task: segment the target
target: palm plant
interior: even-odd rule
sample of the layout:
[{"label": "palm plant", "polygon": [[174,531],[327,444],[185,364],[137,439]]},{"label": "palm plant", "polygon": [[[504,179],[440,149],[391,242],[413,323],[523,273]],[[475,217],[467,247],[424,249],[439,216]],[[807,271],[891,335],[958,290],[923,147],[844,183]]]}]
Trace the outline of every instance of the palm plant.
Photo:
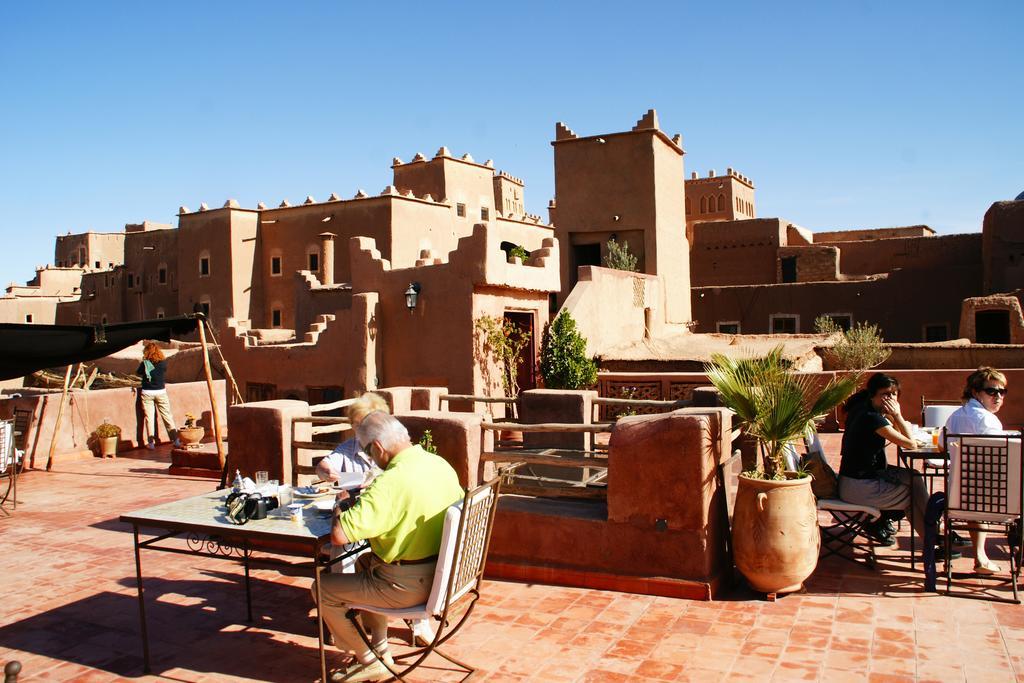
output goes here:
[{"label": "palm plant", "polygon": [[745,431],[757,439],[762,447],[763,472],[746,473],[750,476],[763,476],[769,479],[785,478],[784,453],[786,445],[813,431],[815,419],[823,416],[845,400],[856,389],[860,376],[856,373],[834,378],[821,388],[813,375],[791,372],[780,344],[763,357],[733,358],[717,353],[704,368],[709,380],[719,392],[723,404],[737,414]]}]

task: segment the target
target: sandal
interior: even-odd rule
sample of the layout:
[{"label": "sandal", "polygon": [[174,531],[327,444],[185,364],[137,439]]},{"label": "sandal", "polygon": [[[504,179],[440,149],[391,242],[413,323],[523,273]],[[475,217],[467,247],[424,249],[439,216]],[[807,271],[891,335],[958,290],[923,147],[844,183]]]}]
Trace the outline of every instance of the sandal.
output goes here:
[{"label": "sandal", "polygon": [[984,575],[991,575],[999,573],[1001,571],[1000,567],[993,562],[990,561],[984,564],[978,563],[976,562],[973,570],[975,574]]}]

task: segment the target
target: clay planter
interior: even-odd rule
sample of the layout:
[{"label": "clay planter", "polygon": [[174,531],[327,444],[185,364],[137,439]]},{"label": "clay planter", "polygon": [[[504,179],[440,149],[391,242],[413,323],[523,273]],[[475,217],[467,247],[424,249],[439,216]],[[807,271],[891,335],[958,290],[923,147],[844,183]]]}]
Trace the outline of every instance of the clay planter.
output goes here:
[{"label": "clay planter", "polygon": [[735,564],[754,590],[768,593],[786,593],[800,590],[804,580],[812,574],[818,561],[820,542],[816,505],[810,486],[811,477],[781,481],[751,479],[740,475],[735,507],[732,532]]},{"label": "clay planter", "polygon": [[102,437],[97,439],[99,445],[100,455],[103,457],[116,457],[119,438],[118,436],[112,436],[110,437]]},{"label": "clay planter", "polygon": [[199,444],[205,436],[205,429],[202,427],[193,427],[189,428],[181,428],[178,432],[178,439],[184,447],[193,446]]}]

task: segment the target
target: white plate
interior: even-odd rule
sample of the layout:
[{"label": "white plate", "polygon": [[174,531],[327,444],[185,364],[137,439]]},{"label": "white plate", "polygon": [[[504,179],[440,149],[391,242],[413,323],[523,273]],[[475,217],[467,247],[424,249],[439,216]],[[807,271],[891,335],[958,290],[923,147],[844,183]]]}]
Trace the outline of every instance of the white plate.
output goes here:
[{"label": "white plate", "polygon": [[332,498],[329,500],[318,500],[312,504],[315,509],[321,512],[329,512],[334,508],[335,502]]},{"label": "white plate", "polygon": [[362,484],[365,476],[363,472],[345,472],[340,473],[339,480],[333,484],[337,488],[346,490],[360,487]]},{"label": "white plate", "polygon": [[318,498],[323,496],[332,495],[334,492],[329,488],[323,492],[309,493],[303,492],[297,488],[293,490],[293,495],[297,498],[302,498],[309,499]]}]

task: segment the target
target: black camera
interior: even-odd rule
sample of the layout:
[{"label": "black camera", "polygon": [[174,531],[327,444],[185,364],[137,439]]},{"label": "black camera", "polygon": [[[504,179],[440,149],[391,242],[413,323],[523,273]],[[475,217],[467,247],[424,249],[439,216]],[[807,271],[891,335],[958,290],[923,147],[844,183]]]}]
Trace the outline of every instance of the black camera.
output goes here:
[{"label": "black camera", "polygon": [[251,520],[257,520],[266,518],[268,512],[278,507],[279,502],[277,497],[269,496],[264,496],[258,493],[232,492],[225,501],[226,515],[231,522],[241,526]]}]

